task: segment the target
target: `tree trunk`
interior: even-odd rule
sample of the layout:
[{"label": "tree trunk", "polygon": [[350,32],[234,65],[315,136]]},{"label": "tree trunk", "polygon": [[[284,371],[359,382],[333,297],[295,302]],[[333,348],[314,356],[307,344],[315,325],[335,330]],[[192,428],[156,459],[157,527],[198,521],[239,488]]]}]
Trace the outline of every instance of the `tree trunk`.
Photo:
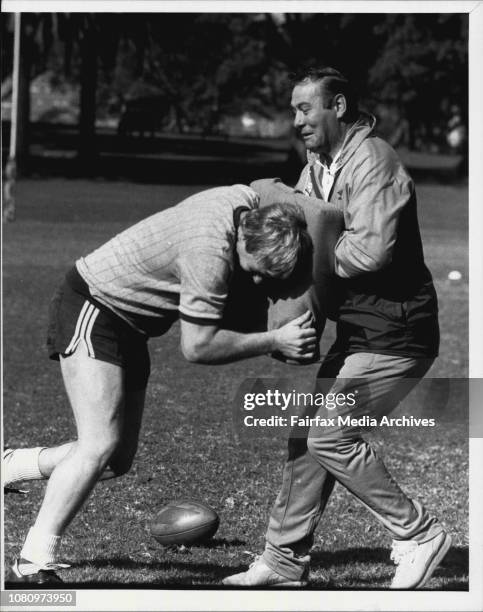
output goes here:
[{"label": "tree trunk", "polygon": [[96,109],[97,71],[98,56],[97,45],[97,38],[94,24],[89,18],[85,24],[81,37],[80,46],[81,61],[80,76],[80,110],[79,133],[79,143],[78,154],[83,170],[91,171],[95,163],[96,154],[95,131]]}]

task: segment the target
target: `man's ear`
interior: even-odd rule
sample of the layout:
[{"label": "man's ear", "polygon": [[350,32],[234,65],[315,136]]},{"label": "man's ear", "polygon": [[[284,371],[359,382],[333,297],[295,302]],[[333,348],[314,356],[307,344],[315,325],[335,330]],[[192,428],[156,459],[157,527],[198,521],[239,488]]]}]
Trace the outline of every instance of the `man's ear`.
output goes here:
[{"label": "man's ear", "polygon": [[236,241],[237,245],[240,241],[244,240],[243,231],[240,225],[239,225],[237,229],[236,237]]},{"label": "man's ear", "polygon": [[342,94],[337,94],[333,100],[333,108],[335,109],[336,113],[338,119],[342,119],[345,115],[347,111],[347,102],[345,96]]},{"label": "man's ear", "polygon": [[235,252],[237,256],[238,258],[240,254],[240,250],[244,245],[244,239],[242,227],[238,226],[237,230],[235,246]]}]

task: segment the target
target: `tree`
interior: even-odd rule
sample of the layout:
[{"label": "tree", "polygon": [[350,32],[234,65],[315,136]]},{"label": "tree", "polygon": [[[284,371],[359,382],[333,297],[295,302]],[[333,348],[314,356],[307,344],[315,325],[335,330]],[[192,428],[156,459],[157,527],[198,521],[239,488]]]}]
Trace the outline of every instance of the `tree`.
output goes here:
[{"label": "tree", "polygon": [[375,34],[380,40],[381,51],[370,71],[369,78],[374,98],[387,103],[397,103],[408,118],[412,133],[414,147],[414,133],[422,129],[430,139],[435,125],[444,125],[448,118],[447,112],[451,103],[458,102],[467,118],[468,64],[467,50],[468,32],[468,15],[458,14],[391,14],[376,27]]},{"label": "tree", "polygon": [[[161,106],[171,109],[172,123],[179,129],[213,131],[222,115],[254,111],[268,115],[288,109],[290,87],[286,78],[287,73],[311,64],[332,65],[349,76],[370,108],[377,102],[388,104],[395,101],[403,107],[413,125],[431,125],[436,120],[441,121],[445,112],[443,101],[459,100],[466,108],[467,70],[467,16],[460,14],[361,14],[285,13],[276,14],[180,13],[124,14],[80,13],[29,14],[30,70],[32,75],[48,68],[58,73],[62,72],[80,87],[79,155],[82,160],[94,160],[96,113],[100,103],[105,104],[116,93],[120,100],[133,90],[132,83],[165,101]],[[8,30],[2,20],[2,34]]]}]

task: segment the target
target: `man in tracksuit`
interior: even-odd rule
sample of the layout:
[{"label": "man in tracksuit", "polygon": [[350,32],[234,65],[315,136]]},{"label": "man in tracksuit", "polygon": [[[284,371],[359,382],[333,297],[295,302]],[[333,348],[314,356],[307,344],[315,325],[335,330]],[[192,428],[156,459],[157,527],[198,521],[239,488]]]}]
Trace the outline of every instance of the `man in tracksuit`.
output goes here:
[{"label": "man in tracksuit", "polygon": [[[294,191],[335,204],[344,214],[345,228],[335,246],[335,270],[341,289],[341,299],[337,319],[337,336],[318,373],[319,387],[337,393],[361,392],[353,414],[383,415],[391,411],[428,371],[438,353],[439,337],[437,300],[430,273],[425,265],[418,223],[414,185],[394,150],[384,141],[373,135],[375,117],[359,112],[356,98],[346,78],[332,68],[306,71],[296,79],[292,95],[294,123],[308,151],[308,160]],[[407,497],[390,475],[375,451],[362,436],[360,427],[342,426],[337,428],[312,427],[306,438],[290,438],[282,486],[271,514],[264,552],[247,571],[225,579],[224,584],[244,586],[302,586],[306,584],[314,531],[322,515],[336,480],[354,494],[381,522],[393,538],[392,558],[398,566],[390,588],[399,589],[422,588],[450,547],[452,541],[439,522],[418,502]]]}]

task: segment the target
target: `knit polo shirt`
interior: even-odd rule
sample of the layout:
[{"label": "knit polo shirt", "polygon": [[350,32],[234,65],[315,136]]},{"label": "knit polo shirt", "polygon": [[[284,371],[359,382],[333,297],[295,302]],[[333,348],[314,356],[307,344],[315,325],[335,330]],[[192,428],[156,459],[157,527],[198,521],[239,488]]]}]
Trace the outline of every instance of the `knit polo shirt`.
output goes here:
[{"label": "knit polo shirt", "polygon": [[199,324],[214,324],[222,318],[234,264],[237,235],[237,209],[249,210],[258,207],[259,197],[253,190],[243,184],[227,187],[218,187],[201,192],[186,199],[177,205],[150,216],[119,234],[90,254],[77,260],[76,265],[78,272],[86,282],[93,297],[137,328],[139,320],[179,314],[181,319]]}]

